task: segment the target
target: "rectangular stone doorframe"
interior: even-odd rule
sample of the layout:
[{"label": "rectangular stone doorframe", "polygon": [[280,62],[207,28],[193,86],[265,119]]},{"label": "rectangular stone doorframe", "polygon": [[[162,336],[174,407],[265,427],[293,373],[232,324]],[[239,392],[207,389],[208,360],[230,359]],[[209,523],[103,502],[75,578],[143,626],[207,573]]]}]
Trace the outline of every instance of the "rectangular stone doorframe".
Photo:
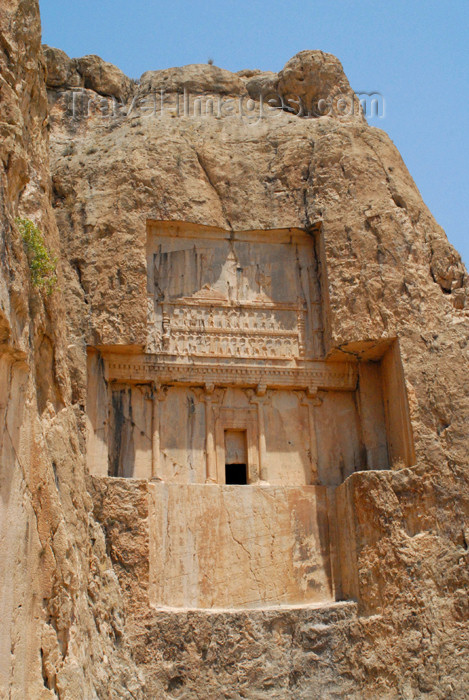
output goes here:
[{"label": "rectangular stone doorframe", "polygon": [[247,482],[250,484],[259,482],[259,452],[258,448],[259,440],[259,435],[257,409],[256,407],[242,408],[237,408],[217,407],[215,418],[215,445],[217,472],[217,479],[219,484],[225,484],[225,430],[241,430],[246,431],[247,451]]}]

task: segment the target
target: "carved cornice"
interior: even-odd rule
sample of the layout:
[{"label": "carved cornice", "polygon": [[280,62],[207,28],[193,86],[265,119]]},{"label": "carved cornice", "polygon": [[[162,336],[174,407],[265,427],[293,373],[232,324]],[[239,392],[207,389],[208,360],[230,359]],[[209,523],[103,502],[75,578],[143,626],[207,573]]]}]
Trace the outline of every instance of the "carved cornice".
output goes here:
[{"label": "carved cornice", "polygon": [[111,381],[135,383],[157,382],[161,384],[174,384],[196,386],[212,385],[217,386],[232,386],[278,388],[307,389],[313,393],[319,390],[329,390],[352,391],[356,389],[357,381],[357,364],[319,361],[306,361],[292,365],[276,366],[271,363],[259,363],[252,365],[241,362],[199,363],[176,362],[167,356],[151,355],[137,355],[125,357],[117,355],[104,355],[106,380]]}]

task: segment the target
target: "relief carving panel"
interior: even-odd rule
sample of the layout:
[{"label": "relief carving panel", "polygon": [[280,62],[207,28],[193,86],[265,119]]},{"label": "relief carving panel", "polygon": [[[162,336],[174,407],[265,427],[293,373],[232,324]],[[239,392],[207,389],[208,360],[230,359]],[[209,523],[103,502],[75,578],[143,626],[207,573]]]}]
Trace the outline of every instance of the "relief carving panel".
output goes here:
[{"label": "relief carving panel", "polygon": [[304,334],[306,310],[299,307],[288,307],[288,305],[244,304],[233,305],[193,300],[185,301],[180,302],[166,303],[162,304],[162,338],[161,349],[168,354],[199,356],[253,358],[259,357],[284,358],[299,357],[304,355]]},{"label": "relief carving panel", "polygon": [[311,238],[302,232],[246,232],[231,234],[223,231],[192,234],[190,229],[181,230],[154,226],[149,229],[147,257],[149,305],[148,353],[179,356],[251,359],[260,358],[285,359],[322,357],[322,324],[317,264]]}]

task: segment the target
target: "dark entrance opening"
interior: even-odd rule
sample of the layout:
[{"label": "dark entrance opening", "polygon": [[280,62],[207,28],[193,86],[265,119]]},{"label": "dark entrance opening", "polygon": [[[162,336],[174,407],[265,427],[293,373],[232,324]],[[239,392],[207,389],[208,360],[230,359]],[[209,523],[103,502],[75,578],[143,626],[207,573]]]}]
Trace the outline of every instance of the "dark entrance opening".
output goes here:
[{"label": "dark entrance opening", "polygon": [[247,465],[248,461],[247,448],[247,435],[246,430],[241,429],[227,429],[225,432],[225,483],[233,485],[246,485],[248,482],[248,472]]},{"label": "dark entrance opening", "polygon": [[247,471],[246,464],[225,464],[225,483],[228,485],[247,485]]}]

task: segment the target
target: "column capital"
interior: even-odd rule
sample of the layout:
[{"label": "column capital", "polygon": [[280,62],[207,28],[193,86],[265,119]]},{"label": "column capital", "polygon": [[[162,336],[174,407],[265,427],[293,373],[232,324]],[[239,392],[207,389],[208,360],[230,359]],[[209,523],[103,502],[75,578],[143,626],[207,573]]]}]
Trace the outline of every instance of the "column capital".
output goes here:
[{"label": "column capital", "polygon": [[156,379],[152,381],[151,384],[153,391],[158,392],[161,388],[161,381],[158,379]]},{"label": "column capital", "polygon": [[319,406],[322,404],[323,400],[321,396],[319,395],[318,390],[316,387],[307,387],[306,390],[305,395],[306,393],[306,398],[311,402],[313,406]]}]

